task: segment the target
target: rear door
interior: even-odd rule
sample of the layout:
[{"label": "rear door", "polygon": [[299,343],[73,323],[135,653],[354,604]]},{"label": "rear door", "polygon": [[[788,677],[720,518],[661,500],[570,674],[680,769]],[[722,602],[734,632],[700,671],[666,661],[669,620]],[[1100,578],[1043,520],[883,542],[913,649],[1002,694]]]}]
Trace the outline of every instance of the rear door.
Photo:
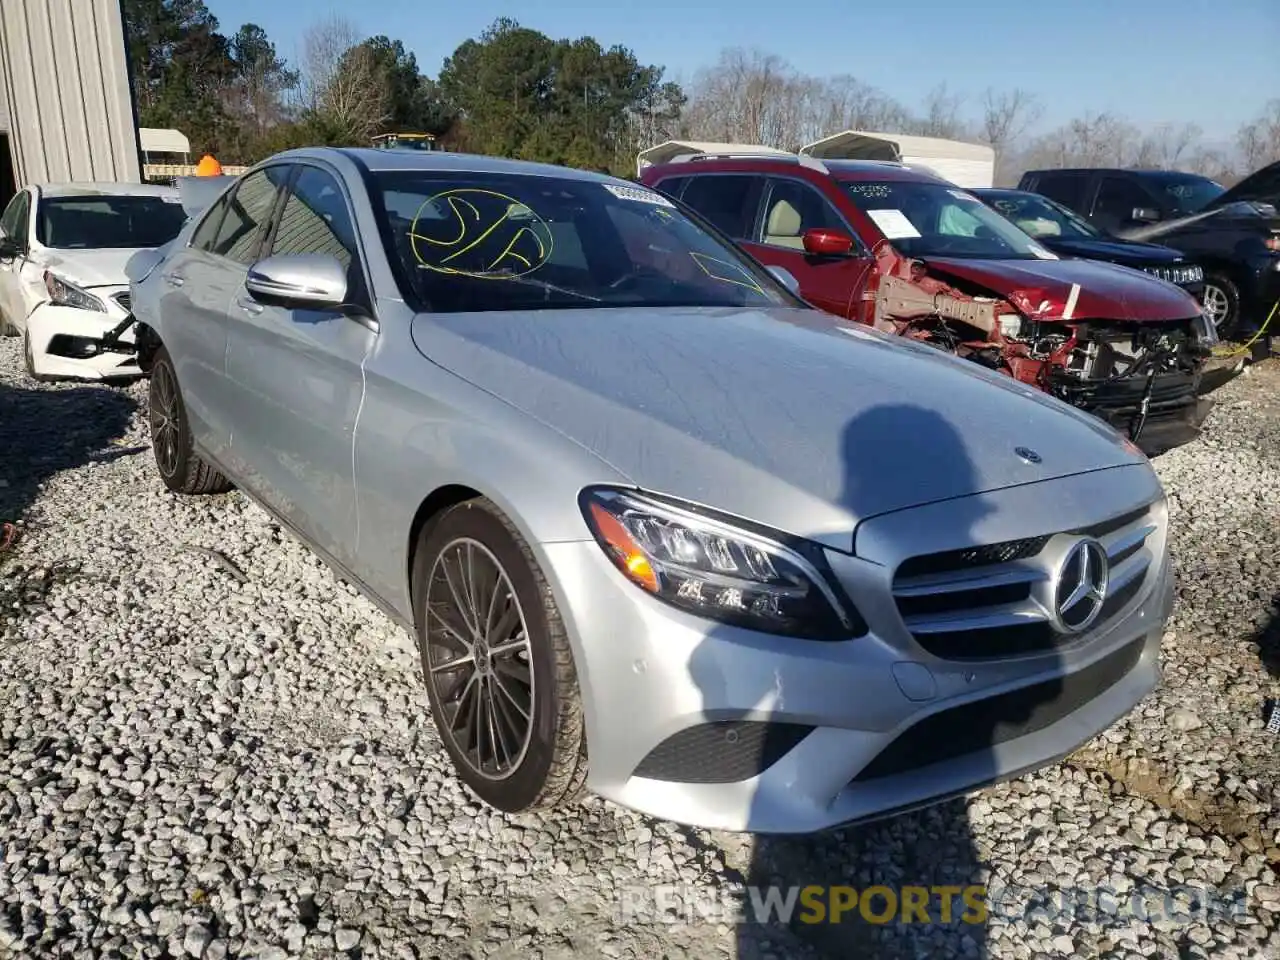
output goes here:
[{"label": "rear door", "polygon": [[217,460],[226,464],[238,401],[228,386],[225,371],[229,310],[235,297],[242,289],[249,265],[256,261],[286,170],[277,164],[249,174],[207,212],[193,232],[191,243],[160,266],[160,279],[167,289],[161,297],[161,336],[175,362],[178,380],[196,442]]},{"label": "rear door", "polygon": [[334,257],[347,269],[349,310],[291,309],[256,301],[241,284],[233,297],[227,353],[227,379],[234,393],[232,458],[254,491],[306,537],[348,567],[355,557],[357,533],[353,457],[354,432],[363,397],[364,362],[377,337],[366,321],[373,309],[350,198],[339,178],[324,166],[296,163],[275,225],[261,255],[320,254]]},{"label": "rear door", "polygon": [[[784,267],[799,280],[801,296],[815,307],[844,318],[858,320],[858,305],[873,264],[869,253],[850,224],[829,199],[812,184],[797,178],[770,175],[764,183],[762,211],[744,248],[764,264]],[[850,256],[815,256],[804,251],[803,234],[809,229],[826,229],[838,231],[852,238],[854,246]]]}]

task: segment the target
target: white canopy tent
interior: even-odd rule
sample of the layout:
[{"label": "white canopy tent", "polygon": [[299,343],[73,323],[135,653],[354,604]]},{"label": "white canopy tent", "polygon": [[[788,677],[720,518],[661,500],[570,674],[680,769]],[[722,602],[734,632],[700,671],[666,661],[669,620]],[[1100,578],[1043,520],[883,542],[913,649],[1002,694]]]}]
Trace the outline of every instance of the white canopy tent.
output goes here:
[{"label": "white canopy tent", "polygon": [[182,133],[175,129],[139,128],[139,143],[144,156],[152,154],[177,154],[185,156],[190,155],[190,144],[188,138]]},{"label": "white canopy tent", "polygon": [[984,188],[993,186],[995,169],[995,153],[989,146],[940,138],[853,130],[845,130],[802,147],[800,152],[821,159],[856,159],[900,162],[925,167],[959,186],[971,188]]}]

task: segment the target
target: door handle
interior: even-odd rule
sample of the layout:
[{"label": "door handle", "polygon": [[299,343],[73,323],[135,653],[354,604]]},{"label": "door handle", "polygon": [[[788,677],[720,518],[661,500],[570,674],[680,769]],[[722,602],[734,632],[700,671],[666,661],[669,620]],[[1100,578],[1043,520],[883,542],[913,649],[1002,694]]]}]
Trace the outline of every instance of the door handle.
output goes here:
[{"label": "door handle", "polygon": [[163,276],[165,280],[170,286],[179,287],[183,285],[184,279],[180,274],[174,273],[168,273]]},{"label": "door handle", "polygon": [[262,313],[264,308],[262,304],[252,300],[244,298],[237,298],[236,303],[242,310],[251,315],[257,315]]}]

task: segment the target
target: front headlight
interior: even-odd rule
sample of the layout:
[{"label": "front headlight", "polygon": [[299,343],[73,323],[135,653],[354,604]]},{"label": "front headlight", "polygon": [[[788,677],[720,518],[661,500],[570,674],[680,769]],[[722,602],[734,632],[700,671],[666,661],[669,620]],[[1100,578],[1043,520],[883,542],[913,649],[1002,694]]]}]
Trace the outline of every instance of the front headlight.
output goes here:
[{"label": "front headlight", "polygon": [[777,532],[742,528],[737,522],[711,515],[690,505],[681,506],[635,492],[596,488],[584,491],[580,503],[589,528],[610,559],[628,579],[652,595],[684,611],[729,624],[775,634],[819,640],[845,640],[866,632],[866,625],[847,598],[842,598],[818,546]]},{"label": "front headlight", "polygon": [[106,313],[106,307],[99,298],[47,270],[44,274],[45,285],[51,305],[64,306]]}]

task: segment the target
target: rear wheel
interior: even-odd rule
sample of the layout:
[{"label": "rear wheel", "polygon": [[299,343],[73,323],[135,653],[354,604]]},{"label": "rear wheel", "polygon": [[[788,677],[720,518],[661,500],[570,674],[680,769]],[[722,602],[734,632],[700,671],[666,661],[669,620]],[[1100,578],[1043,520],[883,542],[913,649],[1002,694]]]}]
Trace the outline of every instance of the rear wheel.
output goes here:
[{"label": "rear wheel", "polygon": [[1239,289],[1231,279],[1222,273],[1209,273],[1205,278],[1202,299],[1205,314],[1215,326],[1219,337],[1226,339],[1235,333],[1240,323],[1241,306]]},{"label": "rear wheel", "polygon": [[153,453],[162,480],[170,490],[187,494],[204,494],[221,493],[232,489],[232,485],[223,474],[207,463],[195,452],[193,439],[172,361],[165,349],[161,346],[154,359],[149,387],[149,416]]},{"label": "rear wheel", "polygon": [[562,806],[575,800],[584,786],[587,764],[584,719],[570,646],[552,593],[523,537],[490,501],[478,499],[451,508],[427,528],[416,556],[414,590],[423,670],[435,723],[458,775],[483,802],[507,812]]}]

